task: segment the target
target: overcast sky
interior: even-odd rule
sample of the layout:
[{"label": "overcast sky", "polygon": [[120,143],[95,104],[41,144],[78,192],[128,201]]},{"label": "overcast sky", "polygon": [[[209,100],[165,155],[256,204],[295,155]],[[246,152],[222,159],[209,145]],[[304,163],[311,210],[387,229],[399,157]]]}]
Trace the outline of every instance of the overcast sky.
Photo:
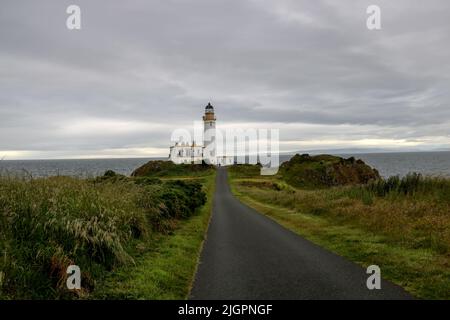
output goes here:
[{"label": "overcast sky", "polygon": [[[391,150],[430,150],[450,148],[450,1],[446,0],[307,0],[182,0],[127,0],[74,0],[68,1],[2,0],[0,4],[0,159],[167,156],[172,129],[192,127],[194,120],[200,120],[205,106],[210,100],[215,107],[219,127],[280,128],[281,151],[298,150],[352,148],[385,148]],[[381,7],[382,30],[370,32],[366,27],[366,7],[374,3]],[[69,31],[66,27],[66,7],[74,3],[81,7],[82,30]]]}]

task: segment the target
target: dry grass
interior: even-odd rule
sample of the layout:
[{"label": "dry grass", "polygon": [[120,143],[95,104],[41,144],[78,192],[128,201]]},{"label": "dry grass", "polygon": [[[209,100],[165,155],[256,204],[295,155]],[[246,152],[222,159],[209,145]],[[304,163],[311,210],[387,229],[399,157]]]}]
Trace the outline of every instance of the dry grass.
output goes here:
[{"label": "dry grass", "polygon": [[392,193],[385,196],[377,196],[367,187],[345,187],[316,190],[305,190],[295,189],[279,190],[267,189],[268,182],[261,181],[262,187],[248,187],[248,182],[241,183],[242,188],[253,198],[272,204],[277,205],[307,214],[326,216],[340,223],[350,223],[367,230],[383,234],[393,241],[398,242],[413,248],[430,248],[444,254],[450,253],[450,199],[444,202],[441,198],[441,194],[433,191],[409,194]]},{"label": "dry grass", "polygon": [[244,201],[288,227],[318,243],[361,264],[370,264],[375,259],[382,265],[386,276],[392,280],[404,286],[417,296],[427,298],[450,298],[450,180],[435,178],[425,178],[415,175],[403,179],[393,178],[389,180],[361,186],[350,186],[311,190],[292,188],[276,178],[231,179],[234,191]]}]

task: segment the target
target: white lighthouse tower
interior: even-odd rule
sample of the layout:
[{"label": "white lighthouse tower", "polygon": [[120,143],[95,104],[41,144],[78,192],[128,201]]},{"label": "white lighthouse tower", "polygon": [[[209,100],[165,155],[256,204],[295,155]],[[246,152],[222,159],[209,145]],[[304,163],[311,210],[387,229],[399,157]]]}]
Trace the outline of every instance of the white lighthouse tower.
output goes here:
[{"label": "white lighthouse tower", "polygon": [[204,152],[203,155],[204,160],[209,163],[214,165],[217,164],[216,153],[216,144],[215,146],[216,138],[216,120],[214,112],[214,107],[209,102],[205,109],[205,113],[203,117],[204,126],[203,139]]}]

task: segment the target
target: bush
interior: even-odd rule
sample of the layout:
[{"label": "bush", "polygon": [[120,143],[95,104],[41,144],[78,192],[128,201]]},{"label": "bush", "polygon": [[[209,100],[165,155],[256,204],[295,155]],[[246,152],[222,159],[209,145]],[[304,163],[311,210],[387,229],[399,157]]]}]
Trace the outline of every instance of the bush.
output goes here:
[{"label": "bush", "polygon": [[153,184],[147,185],[138,196],[138,204],[146,213],[147,218],[154,230],[166,233],[171,231],[173,227],[172,219],[185,219],[194,214],[195,210],[206,202],[206,195],[202,190],[202,186],[197,182],[187,182],[176,180],[166,182],[161,185]]}]

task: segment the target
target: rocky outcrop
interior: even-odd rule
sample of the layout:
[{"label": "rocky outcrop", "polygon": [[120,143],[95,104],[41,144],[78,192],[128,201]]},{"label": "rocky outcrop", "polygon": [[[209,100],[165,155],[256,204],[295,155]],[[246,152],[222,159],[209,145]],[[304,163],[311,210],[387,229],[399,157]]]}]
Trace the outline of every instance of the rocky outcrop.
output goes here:
[{"label": "rocky outcrop", "polygon": [[323,155],[311,156],[307,154],[301,155],[297,154],[288,161],[283,163],[280,167],[279,175],[288,183],[295,187],[325,187],[342,185],[363,184],[367,183],[371,181],[380,179],[380,175],[376,169],[372,168],[361,160],[357,160],[353,157],[346,159],[337,156],[327,155]]}]

